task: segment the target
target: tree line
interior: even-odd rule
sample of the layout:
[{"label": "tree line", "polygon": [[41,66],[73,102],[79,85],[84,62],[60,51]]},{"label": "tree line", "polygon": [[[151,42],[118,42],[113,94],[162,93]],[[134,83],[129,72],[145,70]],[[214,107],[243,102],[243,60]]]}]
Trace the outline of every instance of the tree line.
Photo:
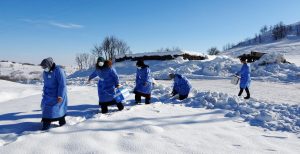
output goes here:
[{"label": "tree line", "polygon": [[256,33],[254,37],[252,38],[247,38],[243,41],[240,42],[236,44],[229,43],[227,44],[223,47],[223,51],[228,50],[232,48],[250,45],[264,43],[268,41],[276,41],[281,39],[286,38],[287,35],[292,34],[298,36],[300,36],[300,23],[293,25],[286,25],[282,22],[279,22],[279,23],[272,26],[273,25],[269,26],[265,25],[259,30],[259,33]]},{"label": "tree line", "polygon": [[77,65],[79,69],[86,69],[94,66],[98,57],[102,57],[106,59],[107,60],[115,60],[117,56],[121,55],[125,55],[129,53],[131,53],[130,48],[125,41],[121,40],[114,36],[106,36],[103,40],[101,44],[97,45],[99,44],[94,45],[91,51],[89,52],[84,53],[80,53],[76,54],[75,60]]}]

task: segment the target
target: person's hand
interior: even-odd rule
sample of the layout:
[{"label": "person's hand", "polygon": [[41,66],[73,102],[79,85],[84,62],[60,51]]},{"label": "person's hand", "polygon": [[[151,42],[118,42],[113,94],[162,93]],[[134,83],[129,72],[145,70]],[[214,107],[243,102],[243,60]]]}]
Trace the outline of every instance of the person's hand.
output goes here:
[{"label": "person's hand", "polygon": [[62,103],[63,99],[62,97],[58,97],[57,100],[58,103]]}]

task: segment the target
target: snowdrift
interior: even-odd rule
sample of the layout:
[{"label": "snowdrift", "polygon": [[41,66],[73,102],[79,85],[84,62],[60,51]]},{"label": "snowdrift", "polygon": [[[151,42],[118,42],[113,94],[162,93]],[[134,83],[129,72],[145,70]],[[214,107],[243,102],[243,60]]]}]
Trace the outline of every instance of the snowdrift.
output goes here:
[{"label": "snowdrift", "polygon": [[[238,59],[233,58],[226,56],[218,56],[211,60],[205,60],[201,61],[193,60],[185,60],[181,57],[176,58],[175,60],[163,61],[145,61],[145,63],[149,65],[151,69],[153,78],[160,80],[168,79],[168,75],[170,72],[183,74],[192,79],[221,78],[226,78],[230,77],[241,69],[241,65]],[[263,80],[279,82],[300,82],[300,68],[294,64],[286,63],[279,63],[280,58],[284,58],[284,56],[273,53],[264,55],[261,59],[255,62],[250,64],[252,73],[251,74],[252,79],[257,80]],[[128,61],[114,63],[114,66],[120,75],[128,75],[134,78],[136,70],[135,63],[136,62]],[[84,70],[78,71],[68,77],[69,78],[87,77],[88,75],[92,73],[93,69]]]},{"label": "snowdrift", "polygon": [[170,98],[171,88],[161,85],[155,87],[152,93],[155,96],[163,103],[178,104],[182,104],[188,107],[198,108],[215,109],[222,109],[230,111],[224,117],[239,117],[243,118],[245,122],[249,122],[253,126],[259,126],[270,130],[277,131],[300,132],[300,105],[278,104],[272,104],[268,102],[262,101],[255,99],[245,100],[241,97],[228,95],[227,93],[213,92],[209,91],[205,92],[198,91],[194,89],[191,93],[190,97],[183,101],[180,101],[174,98]]}]

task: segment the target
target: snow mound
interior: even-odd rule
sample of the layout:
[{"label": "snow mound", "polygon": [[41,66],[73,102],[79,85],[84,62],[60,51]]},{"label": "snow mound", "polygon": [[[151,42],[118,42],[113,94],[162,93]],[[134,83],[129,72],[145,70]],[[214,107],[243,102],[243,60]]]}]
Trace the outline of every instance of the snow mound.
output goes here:
[{"label": "snow mound", "polygon": [[274,52],[268,54],[264,54],[258,61],[254,62],[259,65],[273,64],[275,63],[279,64],[280,63],[286,62],[286,59],[285,59],[283,54],[278,54]]},{"label": "snow mound", "polygon": [[229,110],[225,117],[240,117],[244,119],[244,121],[249,122],[253,126],[257,126],[265,128],[270,130],[277,131],[300,132],[300,105],[278,104],[273,104],[266,102],[254,99],[246,100],[237,96],[232,96],[225,93],[215,92],[200,92],[194,89],[191,93],[190,97],[183,101],[180,101],[174,98],[170,98],[171,88],[161,85],[157,85],[153,91],[153,94],[159,96],[158,99],[164,103],[182,104],[188,107],[198,108],[215,109],[220,109]]},{"label": "snow mound", "polygon": [[[168,73],[177,73],[185,75],[189,78],[198,79],[215,77],[220,78],[228,78],[235,74],[235,73],[239,71],[242,65],[238,59],[233,58],[226,56],[218,56],[212,59],[206,60],[197,61],[199,60],[186,60],[179,58],[173,60],[163,61],[153,60],[145,61],[146,64],[149,65],[152,72],[152,77],[159,80],[163,80],[168,79]],[[280,54],[266,54],[262,59],[251,64],[249,64],[251,67],[251,75],[252,79],[257,80],[263,80],[279,82],[300,82],[300,68],[294,64],[286,63],[279,63],[285,58]],[[116,62],[114,66],[120,76],[124,75],[134,77],[136,72],[135,61]],[[93,69],[84,70],[78,71],[68,77],[69,79],[73,78],[82,77],[86,77],[92,73]],[[133,78],[129,80],[133,80]]]}]

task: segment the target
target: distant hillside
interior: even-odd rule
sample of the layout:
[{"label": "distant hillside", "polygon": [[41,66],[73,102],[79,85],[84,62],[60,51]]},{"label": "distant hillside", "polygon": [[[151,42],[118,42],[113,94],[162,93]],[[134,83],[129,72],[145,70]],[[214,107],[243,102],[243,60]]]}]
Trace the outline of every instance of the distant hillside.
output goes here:
[{"label": "distant hillside", "polygon": [[279,41],[283,39],[287,39],[291,40],[298,39],[300,38],[300,22],[294,23],[295,24],[286,25],[281,22],[277,24],[272,26],[264,26],[260,29],[259,33],[255,34],[256,35],[252,38],[248,38],[243,41],[240,42],[235,45],[233,45],[230,47],[227,48],[229,49],[246,46],[253,45],[264,44],[269,43],[273,43]]},{"label": "distant hillside", "polygon": [[[24,83],[30,83],[39,82],[42,80],[42,76],[43,70],[39,65],[36,65],[28,63],[21,63],[4,60],[0,60],[0,80],[6,80],[19,82]],[[74,67],[70,66],[66,67],[64,67],[67,75],[71,74],[76,70]]]},{"label": "distant hillside", "polygon": [[[241,42],[234,46],[222,52],[222,55],[227,55],[231,56],[236,57],[243,54],[248,54],[252,51],[254,51],[266,53],[271,53],[273,52],[283,54],[287,61],[294,63],[299,66],[300,66],[300,22],[297,23],[289,25],[284,25],[281,23],[274,26],[270,26],[270,28],[264,27],[260,30],[261,34],[257,35],[254,38],[245,40],[246,41]],[[279,35],[276,31],[281,29],[282,31],[279,33],[283,33],[281,37],[283,38],[278,38],[278,36],[275,40],[275,34],[279,36]],[[278,30],[273,30],[276,29]]]}]

